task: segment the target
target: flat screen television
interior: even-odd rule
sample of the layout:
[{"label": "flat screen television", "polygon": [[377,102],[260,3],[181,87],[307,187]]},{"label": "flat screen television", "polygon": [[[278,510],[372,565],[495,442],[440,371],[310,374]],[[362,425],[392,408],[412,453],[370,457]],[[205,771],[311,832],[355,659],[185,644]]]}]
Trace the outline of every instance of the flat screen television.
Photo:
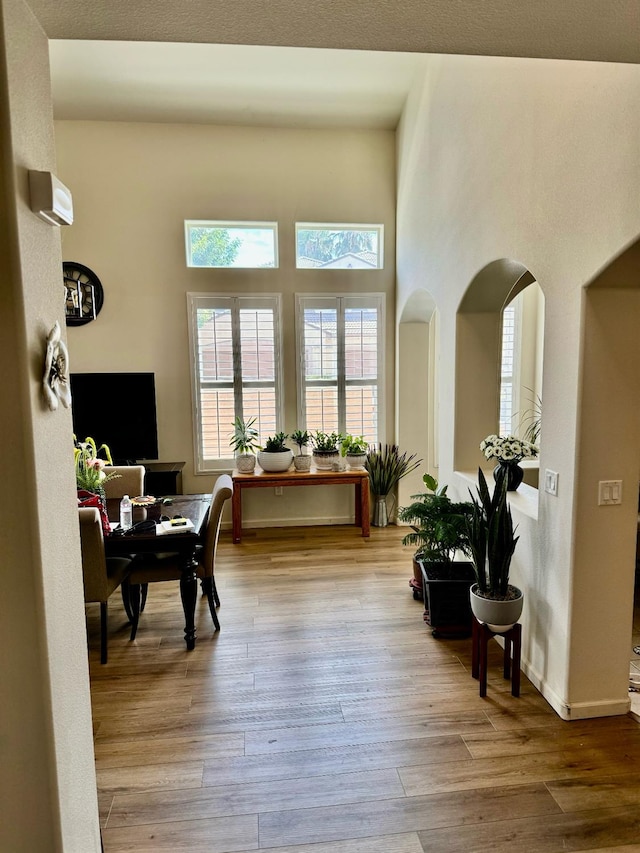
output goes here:
[{"label": "flat screen television", "polygon": [[71,373],[70,378],[73,426],[77,440],[82,441],[88,436],[92,437],[98,445],[108,444],[115,464],[133,463],[142,460],[156,460],[158,456],[158,446],[155,383],[154,373]]}]

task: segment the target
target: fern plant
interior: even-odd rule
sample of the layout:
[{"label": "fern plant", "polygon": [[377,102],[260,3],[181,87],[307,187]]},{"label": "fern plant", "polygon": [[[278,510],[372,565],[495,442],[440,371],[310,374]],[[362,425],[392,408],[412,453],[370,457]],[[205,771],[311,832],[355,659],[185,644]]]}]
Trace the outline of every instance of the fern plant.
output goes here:
[{"label": "fern plant", "polygon": [[441,563],[451,563],[457,550],[469,555],[470,547],[468,532],[468,521],[474,505],[470,502],[454,502],[447,495],[447,486],[438,487],[437,481],[428,474],[424,474],[423,479],[427,492],[411,496],[413,503],[398,510],[398,520],[410,524],[413,530],[403,538],[403,544],[417,546],[414,558]]}]

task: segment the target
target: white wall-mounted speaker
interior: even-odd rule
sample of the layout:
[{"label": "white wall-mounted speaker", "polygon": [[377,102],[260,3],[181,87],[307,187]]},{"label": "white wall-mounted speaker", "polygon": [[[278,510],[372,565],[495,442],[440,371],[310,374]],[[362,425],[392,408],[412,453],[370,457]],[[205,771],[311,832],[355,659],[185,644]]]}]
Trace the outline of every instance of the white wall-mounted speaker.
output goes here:
[{"label": "white wall-mounted speaker", "polygon": [[50,172],[29,170],[29,177],[31,210],[48,223],[57,226],[73,224],[73,204],[70,190]]}]

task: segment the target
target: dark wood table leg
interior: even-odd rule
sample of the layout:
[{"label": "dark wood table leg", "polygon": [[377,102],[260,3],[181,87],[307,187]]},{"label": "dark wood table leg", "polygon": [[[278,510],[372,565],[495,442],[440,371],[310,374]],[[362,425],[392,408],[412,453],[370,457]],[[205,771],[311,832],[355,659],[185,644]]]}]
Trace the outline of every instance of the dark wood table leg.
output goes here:
[{"label": "dark wood table leg", "polygon": [[479,631],[479,675],[480,685],[479,694],[482,698],[486,697],[487,689],[488,648],[488,643],[491,636],[493,636],[492,632],[487,628],[486,624],[481,624]]},{"label": "dark wood table leg", "polygon": [[369,479],[366,477],[361,479],[359,495],[360,493],[360,515],[362,531],[362,536],[367,538],[370,537],[370,515],[369,492]]},{"label": "dark wood table leg", "polygon": [[195,624],[195,613],[197,597],[197,587],[196,564],[192,556],[189,556],[182,574],[180,581],[180,590],[185,619],[185,627],[184,631],[186,644],[188,650],[193,650],[195,646],[196,635]]},{"label": "dark wood table leg", "polygon": [[241,488],[238,482],[235,482],[234,485],[232,497],[232,535],[233,543],[237,544],[241,542],[242,523],[242,507]]},{"label": "dark wood table leg", "polygon": [[471,667],[472,677],[478,679],[479,675],[479,630],[480,626],[478,620],[472,615],[472,663]]},{"label": "dark wood table leg", "polygon": [[504,648],[503,671],[504,679],[509,680],[511,676],[511,653],[513,629],[511,629],[504,634]]},{"label": "dark wood table leg", "polygon": [[512,695],[519,698],[520,692],[520,680],[521,672],[520,668],[521,656],[521,639],[522,627],[519,622],[512,628],[513,636],[513,657],[512,680]]},{"label": "dark wood table leg", "polygon": [[354,522],[355,526],[362,527],[362,492],[361,483],[356,483],[354,488],[355,492],[355,517]]}]

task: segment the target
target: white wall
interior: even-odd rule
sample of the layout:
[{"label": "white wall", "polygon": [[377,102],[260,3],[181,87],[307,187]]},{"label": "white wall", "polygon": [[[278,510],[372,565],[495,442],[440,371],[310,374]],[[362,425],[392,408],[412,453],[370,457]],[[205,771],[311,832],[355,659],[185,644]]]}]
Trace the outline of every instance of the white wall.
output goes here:
[{"label": "white wall", "polygon": [[0,257],[4,276],[0,293],[0,351],[5,366],[0,423],[0,452],[2,456],[2,487],[0,491],[0,563],[3,581],[0,608],[2,759],[0,763],[0,850],[14,853],[50,852],[89,853],[100,849],[79,538],[73,465],[71,417],[68,410],[48,411],[41,393],[46,337],[57,320],[64,326],[60,281],[60,232],[37,218],[29,209],[28,169],[55,171],[47,40],[23,0],[2,0],[0,7],[0,144],[3,166],[0,172]]},{"label": "white wall", "polygon": [[[83,262],[97,273],[105,289],[105,306],[95,322],[68,330],[72,371],[153,371],[156,375],[161,460],[187,460],[183,481],[184,491],[207,492],[214,478],[194,475],[186,292],[280,292],[283,298],[285,433],[296,429],[294,293],[384,291],[387,295],[387,437],[393,437],[393,329],[395,233],[395,134],[385,131],[333,131],[119,123],[57,122],[56,135],[60,177],[74,192],[76,221],[64,234],[63,259]],[[279,222],[280,268],[276,270],[208,270],[186,268],[183,225],[185,219],[265,220]],[[385,270],[295,270],[294,229],[296,221],[378,222],[385,224]],[[351,490],[341,489],[288,490],[274,501],[263,490],[246,496],[243,519],[247,525],[338,520],[351,521],[353,511]]]},{"label": "white wall", "polygon": [[[627,612],[620,612],[620,600],[633,594],[626,546],[610,542],[611,558],[627,564],[624,585],[595,623],[575,618],[599,592],[580,582],[580,576],[597,577],[596,553],[581,553],[578,567],[575,540],[580,535],[573,495],[588,476],[592,459],[576,454],[577,429],[592,413],[580,409],[582,303],[583,287],[640,233],[640,116],[635,106],[640,95],[640,68],[602,64],[468,57],[439,57],[410,96],[400,129],[398,151],[398,313],[419,283],[433,294],[440,316],[440,478],[466,495],[466,482],[454,475],[456,311],[468,285],[482,267],[504,257],[518,262],[531,271],[545,294],[544,374],[542,395],[545,421],[541,466],[560,472],[558,497],[540,493],[538,505],[520,494],[511,502],[521,533],[511,580],[526,590],[523,652],[528,672],[563,717],[623,712],[628,700],[626,679],[616,658],[632,631]],[[630,454],[635,469],[627,492],[629,502],[637,501],[637,447]],[[484,372],[470,379],[481,384],[489,380]]]}]

